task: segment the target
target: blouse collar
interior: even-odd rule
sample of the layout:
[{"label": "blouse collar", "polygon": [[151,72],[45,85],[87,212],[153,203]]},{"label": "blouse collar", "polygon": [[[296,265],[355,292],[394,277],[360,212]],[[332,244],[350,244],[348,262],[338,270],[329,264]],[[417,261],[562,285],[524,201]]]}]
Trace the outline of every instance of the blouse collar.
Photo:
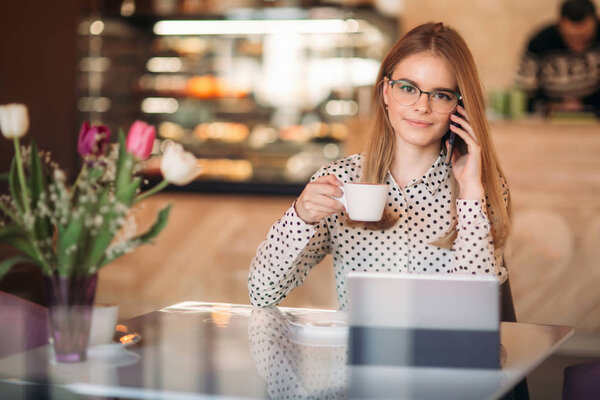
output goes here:
[{"label": "blouse collar", "polygon": [[[445,153],[442,149],[441,153],[433,164],[421,177],[413,179],[407,186],[408,187],[412,186],[417,184],[424,183],[426,188],[430,194],[433,194],[438,188],[445,180],[450,170],[449,166],[445,164]],[[388,171],[389,176],[393,179],[392,173]]]}]

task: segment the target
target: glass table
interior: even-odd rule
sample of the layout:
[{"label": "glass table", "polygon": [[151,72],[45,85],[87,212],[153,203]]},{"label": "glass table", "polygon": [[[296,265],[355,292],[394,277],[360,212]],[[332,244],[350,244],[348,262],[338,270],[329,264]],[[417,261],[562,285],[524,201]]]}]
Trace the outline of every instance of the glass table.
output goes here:
[{"label": "glass table", "polygon": [[254,308],[244,305],[184,302],[127,321],[117,328],[126,329],[137,338],[130,346],[119,344],[90,348],[87,362],[76,364],[58,364],[53,361],[50,345],[0,359],[0,398],[43,398],[66,399],[93,398],[171,399],[309,399],[370,399],[383,398],[406,399],[497,399],[504,395],[573,334],[570,327],[507,323],[501,323],[501,369],[436,368],[379,366],[348,366],[347,329],[343,312],[289,308]]}]

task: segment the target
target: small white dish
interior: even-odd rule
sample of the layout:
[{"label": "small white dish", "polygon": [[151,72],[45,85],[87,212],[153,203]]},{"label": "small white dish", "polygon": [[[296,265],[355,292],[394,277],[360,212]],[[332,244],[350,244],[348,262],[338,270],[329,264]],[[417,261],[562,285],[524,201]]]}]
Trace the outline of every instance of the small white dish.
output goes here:
[{"label": "small white dish", "polygon": [[291,312],[286,314],[290,327],[290,334],[289,339],[293,342],[301,345],[312,346],[346,346],[348,337],[348,317],[346,312],[308,312]]},{"label": "small white dish", "polygon": [[69,374],[75,374],[80,372],[81,368],[96,368],[100,367],[104,368],[108,367],[112,368],[125,366],[133,364],[139,361],[141,357],[137,354],[126,350],[122,350],[106,352],[102,351],[91,351],[88,349],[86,361],[75,363],[61,363],[57,362],[54,356],[54,352],[51,348],[49,351],[49,363],[53,365],[55,368],[59,368],[64,371],[69,371]]}]

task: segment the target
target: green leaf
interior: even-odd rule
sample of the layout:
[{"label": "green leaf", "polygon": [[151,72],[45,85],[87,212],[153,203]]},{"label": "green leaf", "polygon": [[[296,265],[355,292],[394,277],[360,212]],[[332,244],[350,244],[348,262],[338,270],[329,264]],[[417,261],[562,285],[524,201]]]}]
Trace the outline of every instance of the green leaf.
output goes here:
[{"label": "green leaf", "polygon": [[[47,178],[43,171],[42,165],[36,144],[32,140],[30,154],[30,170],[29,185],[31,193],[31,202],[32,208],[36,208],[41,195],[43,193],[47,193]],[[52,233],[51,225],[47,217],[36,217],[35,226],[35,233],[37,238],[40,239],[51,237]]]},{"label": "green leaf", "polygon": [[4,260],[0,263],[0,281],[6,273],[15,265],[19,263],[30,262],[34,262],[30,258],[22,256],[17,256]]},{"label": "green leaf", "polygon": [[9,204],[3,204],[1,201],[0,204],[0,212],[11,219],[13,222],[18,223],[18,219],[14,212],[11,210]]},{"label": "green leaf", "polygon": [[19,185],[17,163],[16,158],[13,158],[10,169],[9,176],[9,187],[12,198],[16,205],[17,209],[19,213],[23,213],[23,209],[22,196],[21,189]]},{"label": "green leaf", "polygon": [[77,246],[80,240],[84,227],[82,219],[78,219],[71,219],[65,228],[59,225],[58,228],[57,253],[57,269],[60,275],[67,275],[72,271],[76,260],[77,252],[69,250],[74,246]]},{"label": "green leaf", "polygon": [[130,183],[125,186],[120,194],[121,195],[116,197],[119,201],[129,206],[133,201],[137,193],[137,189],[140,187],[142,180],[140,177],[135,177]]},{"label": "green leaf", "polygon": [[165,228],[167,223],[171,208],[171,204],[169,204],[159,212],[156,220],[154,223],[146,232],[136,238],[146,243],[148,243],[153,239]]},{"label": "green leaf", "polygon": [[[162,230],[166,227],[171,209],[171,204],[169,204],[159,212],[156,220],[152,226],[144,233],[129,240],[123,249],[134,247],[144,244],[150,244],[155,237],[159,235]],[[115,252],[109,257],[104,257],[101,261],[99,268],[111,262],[117,258],[125,254],[124,250]]]},{"label": "green leaf", "polygon": [[[89,267],[94,268],[103,256],[106,250],[110,244],[113,238],[113,233],[108,228],[110,223],[116,216],[116,212],[112,211],[105,215],[104,216],[104,229],[95,236],[93,237],[89,237],[89,243],[86,243],[86,253],[83,257],[87,257],[83,263],[85,268]],[[109,203],[109,191],[107,187],[100,195],[100,198],[98,204],[98,209]]]},{"label": "green leaf", "polygon": [[33,259],[36,264],[41,265],[42,263],[38,256],[36,251],[31,243],[28,239],[26,234],[18,226],[11,225],[1,228],[0,229],[0,242],[7,244],[24,253]]},{"label": "green leaf", "polygon": [[[96,237],[91,248],[89,259],[89,263],[91,270],[94,270],[100,261],[103,257],[113,238],[113,235],[107,231],[101,231]],[[92,273],[92,271],[89,272]]]},{"label": "green leaf", "polygon": [[126,152],[126,142],[125,135],[120,128],[118,138],[118,145],[119,147],[118,152],[117,167],[115,183],[115,195],[120,201],[123,196],[123,192],[127,191],[127,186],[128,186],[132,176],[134,164],[133,156]]}]

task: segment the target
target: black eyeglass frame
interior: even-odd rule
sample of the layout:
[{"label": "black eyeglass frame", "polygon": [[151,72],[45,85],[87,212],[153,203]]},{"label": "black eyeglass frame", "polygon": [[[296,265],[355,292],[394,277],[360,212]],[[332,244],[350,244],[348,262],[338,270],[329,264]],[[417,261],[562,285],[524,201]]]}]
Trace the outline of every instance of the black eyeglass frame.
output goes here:
[{"label": "black eyeglass frame", "polygon": [[462,99],[462,95],[460,93],[449,90],[441,90],[425,91],[421,90],[418,86],[408,81],[400,79],[398,80],[392,80],[390,76],[385,76],[392,89],[395,84],[401,82],[409,85],[415,87],[419,91],[419,95],[416,98],[415,102],[411,104],[404,104],[408,106],[416,104],[420,98],[423,93],[427,94],[428,100],[429,102],[431,93],[440,92],[446,92],[454,94],[457,98],[457,105],[453,106],[455,107],[459,104]]}]

